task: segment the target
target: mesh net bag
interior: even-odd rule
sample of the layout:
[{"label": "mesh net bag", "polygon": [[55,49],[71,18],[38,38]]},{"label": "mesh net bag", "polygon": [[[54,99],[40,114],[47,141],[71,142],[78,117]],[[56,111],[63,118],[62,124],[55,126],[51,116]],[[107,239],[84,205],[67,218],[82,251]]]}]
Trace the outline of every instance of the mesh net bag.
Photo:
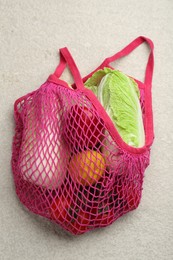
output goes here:
[{"label": "mesh net bag", "polygon": [[[39,89],[20,98],[15,102],[14,113],[16,126],[13,142],[12,165],[14,179],[17,195],[22,203],[31,211],[44,217],[58,224],[63,228],[73,234],[78,235],[99,227],[104,227],[109,225],[122,215],[138,207],[141,197],[144,172],[149,163],[150,148],[153,138],[150,82],[152,73],[153,54],[151,50],[146,72],[146,84],[138,83],[141,95],[140,101],[145,129],[145,145],[140,148],[134,148],[123,142],[111,120],[100,103],[91,91],[85,88],[77,68],[66,47],[60,50],[61,55],[60,64],[56,70]],[[152,49],[152,44],[150,40],[143,37],[139,37],[116,56],[106,59],[99,68],[104,68],[110,62],[126,54],[143,42],[147,41]],[[67,63],[75,80],[74,90],[70,88],[67,83],[59,79]]]}]

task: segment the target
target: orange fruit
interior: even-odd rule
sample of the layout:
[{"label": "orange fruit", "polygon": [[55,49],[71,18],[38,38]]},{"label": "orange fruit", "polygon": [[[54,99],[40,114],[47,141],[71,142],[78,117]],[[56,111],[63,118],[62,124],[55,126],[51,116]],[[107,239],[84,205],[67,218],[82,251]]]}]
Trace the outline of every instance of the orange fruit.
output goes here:
[{"label": "orange fruit", "polygon": [[73,156],[70,161],[69,166],[69,173],[74,181],[75,181],[86,186],[92,185],[93,184],[97,182],[103,175],[105,171],[106,167],[105,159],[104,158],[99,152],[90,150],[88,150],[79,153]]}]

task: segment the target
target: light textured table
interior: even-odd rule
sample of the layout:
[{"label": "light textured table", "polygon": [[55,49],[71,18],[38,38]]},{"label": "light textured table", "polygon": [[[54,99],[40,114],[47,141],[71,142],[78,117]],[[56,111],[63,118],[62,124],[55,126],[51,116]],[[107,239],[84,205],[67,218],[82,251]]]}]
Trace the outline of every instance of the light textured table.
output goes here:
[{"label": "light textured table", "polygon": [[[21,0],[0,0],[0,135],[0,259],[5,260],[57,259],[74,260],[97,260],[101,259],[114,260],[169,260],[173,259],[173,186],[173,85],[173,32],[172,28],[173,22],[173,0],[147,0],[143,1],[137,0],[110,0],[106,1],[92,0],[85,1],[81,0],[54,0],[50,1],[32,0],[25,1]],[[11,146],[14,127],[13,116],[13,103],[19,97],[37,88],[46,80],[48,75],[53,72],[58,62],[57,50],[61,47],[68,46],[74,57],[83,76],[95,68],[103,59],[119,50],[139,35],[149,36],[155,42],[155,68],[153,82],[153,104],[155,127],[155,142],[152,148],[151,157],[151,164],[145,175],[143,197],[139,208],[123,217],[107,228],[91,232],[79,237],[71,237],[47,221],[32,214],[25,210],[19,202],[15,195],[14,187],[10,163],[11,157]],[[145,46],[141,46],[133,54],[112,65],[137,78],[143,80],[145,65],[147,60],[148,50]],[[69,76],[67,72],[62,77],[69,80]]]}]

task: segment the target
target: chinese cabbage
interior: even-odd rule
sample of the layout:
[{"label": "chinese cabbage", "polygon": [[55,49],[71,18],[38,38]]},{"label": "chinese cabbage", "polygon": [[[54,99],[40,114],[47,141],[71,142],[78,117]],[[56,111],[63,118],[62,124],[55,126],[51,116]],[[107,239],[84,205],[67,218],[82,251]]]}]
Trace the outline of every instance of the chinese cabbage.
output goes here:
[{"label": "chinese cabbage", "polygon": [[136,82],[132,79],[123,73],[119,71],[108,68],[104,68],[104,70],[99,70],[92,75],[85,83],[85,86],[94,92],[100,102],[103,106],[113,122],[117,130],[124,141],[129,145],[135,147],[140,147],[144,146],[145,140],[145,136],[141,108],[139,99],[140,95],[138,87]]}]

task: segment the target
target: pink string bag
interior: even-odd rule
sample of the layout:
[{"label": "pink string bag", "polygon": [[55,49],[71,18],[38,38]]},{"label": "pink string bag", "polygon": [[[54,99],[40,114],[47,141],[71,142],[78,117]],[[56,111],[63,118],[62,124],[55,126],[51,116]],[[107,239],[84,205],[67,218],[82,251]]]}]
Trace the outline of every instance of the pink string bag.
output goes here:
[{"label": "pink string bag", "polygon": [[[121,216],[138,207],[141,199],[144,172],[149,163],[150,150],[153,140],[153,125],[151,91],[151,86],[154,60],[153,55],[153,44],[151,40],[141,36],[136,39],[121,51],[106,60],[94,71],[82,80],[79,72],[72,57],[67,48],[60,49],[60,63],[56,70],[40,88],[18,99],[14,104],[15,132],[13,143],[12,166],[16,192],[21,202],[31,211],[45,217],[58,224],[73,234],[82,234],[95,228],[108,226]],[[145,145],[140,148],[131,147],[123,141],[110,118],[94,94],[89,90],[85,88],[83,83],[96,71],[105,67],[111,68],[109,63],[128,54],[143,42],[147,42],[151,50],[147,64],[144,84],[134,78],[140,90],[141,97],[140,102],[142,110],[145,133]],[[74,78],[75,83],[71,89],[66,82],[59,79],[67,64]]]}]

